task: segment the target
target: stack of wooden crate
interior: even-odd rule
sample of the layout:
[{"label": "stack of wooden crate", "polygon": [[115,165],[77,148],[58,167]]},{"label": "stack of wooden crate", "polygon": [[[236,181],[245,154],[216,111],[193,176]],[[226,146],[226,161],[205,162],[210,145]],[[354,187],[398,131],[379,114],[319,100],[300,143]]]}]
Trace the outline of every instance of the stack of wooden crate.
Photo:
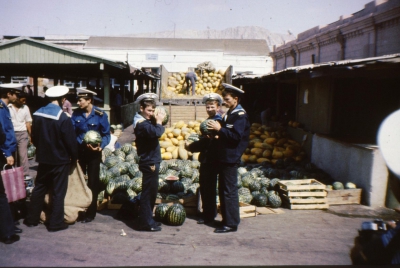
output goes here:
[{"label": "stack of wooden crate", "polygon": [[280,186],[279,193],[282,199],[283,204],[287,207],[291,209],[329,209],[329,204],[327,198],[326,186],[320,182],[314,179],[303,179],[299,180],[282,180],[278,182],[279,186]]}]

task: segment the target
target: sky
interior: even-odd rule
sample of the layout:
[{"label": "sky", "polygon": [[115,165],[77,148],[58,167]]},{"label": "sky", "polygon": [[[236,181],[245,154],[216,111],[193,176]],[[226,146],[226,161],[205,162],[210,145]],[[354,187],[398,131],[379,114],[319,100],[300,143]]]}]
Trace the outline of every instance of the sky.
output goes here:
[{"label": "sky", "polygon": [[363,9],[365,4],[373,0],[200,0],[60,0],[0,0],[0,35],[44,36],[49,35],[78,35],[111,36],[168,31],[193,30],[222,30],[233,27],[242,26],[258,26],[267,29],[271,32],[285,34],[289,31],[295,35],[316,26],[328,24],[338,20],[341,15],[349,15]]}]

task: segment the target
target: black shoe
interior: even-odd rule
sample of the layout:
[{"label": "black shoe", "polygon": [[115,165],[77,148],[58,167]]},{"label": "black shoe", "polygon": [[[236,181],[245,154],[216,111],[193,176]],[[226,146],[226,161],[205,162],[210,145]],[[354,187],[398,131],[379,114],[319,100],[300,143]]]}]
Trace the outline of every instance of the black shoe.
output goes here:
[{"label": "black shoe", "polygon": [[80,222],[83,223],[88,223],[94,220],[93,218],[88,218],[88,217],[84,219]]},{"label": "black shoe", "polygon": [[140,231],[144,231],[153,232],[160,231],[163,229],[159,226],[154,226],[152,227],[144,227],[140,228]]},{"label": "black shoe", "polygon": [[157,221],[155,221],[155,225],[158,227],[162,225],[162,223]]},{"label": "black shoe", "polygon": [[20,222],[19,221],[15,221],[14,224],[15,225],[20,225]]},{"label": "black shoe", "polygon": [[23,231],[23,230],[15,226],[14,228],[14,232],[17,233],[22,233]]},{"label": "black shoe", "polygon": [[15,242],[20,240],[20,237],[18,235],[14,234],[15,235],[8,236],[1,239],[1,243],[2,242],[6,244],[11,244]]},{"label": "black shoe", "polygon": [[237,231],[237,227],[233,227],[223,226],[221,227],[219,227],[214,230],[214,233],[222,233],[235,232]]},{"label": "black shoe", "polygon": [[214,222],[214,220],[207,220],[201,219],[197,221],[197,224],[213,224]]},{"label": "black shoe", "polygon": [[54,232],[61,231],[67,229],[68,229],[69,225],[67,224],[62,225],[64,226],[53,228],[49,227],[47,228],[49,232]]},{"label": "black shoe", "polygon": [[38,223],[35,224],[33,223],[28,222],[26,219],[23,221],[23,224],[27,226],[28,227],[34,227],[38,225]]}]

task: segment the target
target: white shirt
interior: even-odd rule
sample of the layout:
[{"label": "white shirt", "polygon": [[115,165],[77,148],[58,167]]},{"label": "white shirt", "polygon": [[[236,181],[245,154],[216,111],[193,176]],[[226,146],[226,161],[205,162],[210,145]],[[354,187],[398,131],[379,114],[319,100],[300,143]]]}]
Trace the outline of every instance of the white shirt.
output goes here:
[{"label": "white shirt", "polygon": [[115,144],[117,141],[118,137],[112,134],[109,136],[111,137],[110,142],[106,147],[105,145],[105,148],[109,148],[113,153],[115,150]]},{"label": "white shirt", "polygon": [[28,122],[32,122],[32,118],[28,106],[24,105],[17,110],[11,103],[8,106],[9,108],[13,126],[14,127],[14,131],[27,131],[26,124]]}]

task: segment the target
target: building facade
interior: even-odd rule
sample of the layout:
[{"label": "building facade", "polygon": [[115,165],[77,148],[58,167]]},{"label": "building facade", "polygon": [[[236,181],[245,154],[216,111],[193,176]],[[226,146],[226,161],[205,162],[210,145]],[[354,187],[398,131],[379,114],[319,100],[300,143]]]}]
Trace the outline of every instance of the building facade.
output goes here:
[{"label": "building facade", "polygon": [[364,9],[347,16],[341,16],[339,20],[328,25],[321,26],[317,26],[299,34],[296,40],[291,41],[279,47],[274,47],[274,51],[270,53],[274,62],[273,71],[279,71],[290,67],[322,63],[332,61],[349,60],[380,56],[398,53],[400,50],[400,1],[396,0],[376,0],[365,5]]}]

